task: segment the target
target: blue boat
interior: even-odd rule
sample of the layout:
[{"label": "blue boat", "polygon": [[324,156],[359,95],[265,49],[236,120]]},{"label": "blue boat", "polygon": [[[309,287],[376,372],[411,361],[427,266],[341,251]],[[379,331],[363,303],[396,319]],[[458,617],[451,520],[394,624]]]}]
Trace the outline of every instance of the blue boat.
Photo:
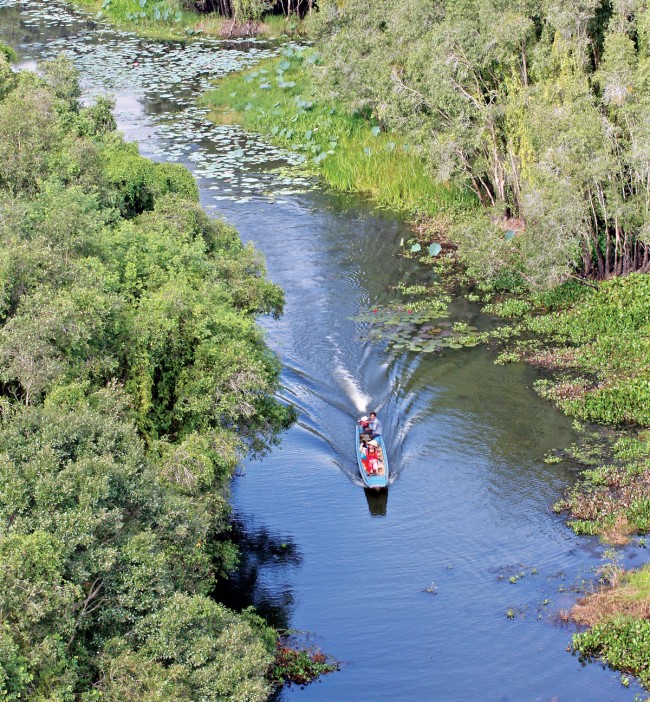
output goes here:
[{"label": "blue boat", "polygon": [[369,488],[379,490],[388,487],[389,473],[389,465],[383,437],[380,436],[374,437],[378,444],[378,451],[380,459],[380,464],[378,473],[368,474],[362,460],[360,450],[360,444],[361,428],[357,423],[356,432],[356,452],[358,465],[360,473],[365,485]]}]

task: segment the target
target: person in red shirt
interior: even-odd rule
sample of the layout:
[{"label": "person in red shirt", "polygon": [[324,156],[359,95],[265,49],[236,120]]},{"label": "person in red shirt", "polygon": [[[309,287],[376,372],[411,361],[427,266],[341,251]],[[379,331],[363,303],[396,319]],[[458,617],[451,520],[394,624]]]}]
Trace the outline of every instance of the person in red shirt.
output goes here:
[{"label": "person in red shirt", "polygon": [[370,475],[378,473],[379,462],[376,442],[372,441],[367,444],[366,456],[363,461],[366,473]]}]

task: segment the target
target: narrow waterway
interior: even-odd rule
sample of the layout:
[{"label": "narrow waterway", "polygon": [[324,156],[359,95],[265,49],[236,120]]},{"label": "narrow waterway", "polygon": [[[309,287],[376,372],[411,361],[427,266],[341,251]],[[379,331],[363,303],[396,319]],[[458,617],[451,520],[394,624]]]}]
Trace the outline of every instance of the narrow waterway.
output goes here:
[{"label": "narrow waterway", "polygon": [[[330,194],[292,168],[296,159],[233,126],[212,126],[194,101],[211,80],[275,51],[273,45],[255,42],[198,42],[184,46],[142,40],[81,19],[59,2],[0,0],[0,39],[16,47],[24,67],[64,51],[79,67],[86,95],[114,94],[120,127],[150,157],[187,164],[198,178],[204,207],[230,221],[265,254],[270,277],[286,290],[286,311],[281,321],[263,320],[270,344],[283,360],[283,396],[299,409],[299,421],[270,454],[250,463],[232,485],[235,520],[243,546],[242,568],[230,585],[230,604],[252,602],[278,626],[314,633],[314,643],[343,661],[341,671],[305,688],[284,688],[277,700],[352,702],[395,700],[410,702],[557,700],[567,702],[632,700],[639,688],[622,688],[617,674],[595,665],[584,666],[566,651],[573,629],[558,623],[558,612],[575,601],[574,585],[592,577],[604,549],[597,541],[576,537],[549,508],[572,478],[566,467],[544,464],[544,454],[574,441],[570,422],[532,392],[537,373],[524,365],[494,366],[491,354],[483,349],[446,350],[440,355],[393,354],[359,340],[359,326],[351,319],[359,310],[391,299],[390,286],[420,276],[413,263],[397,256],[406,229],[397,216],[379,213],[362,200]],[[362,411],[379,410],[394,478],[387,495],[366,494],[359,483],[354,455],[354,420]],[[461,299],[453,304],[452,318],[480,326],[489,323]],[[625,564],[641,561],[640,551],[628,550]]]}]

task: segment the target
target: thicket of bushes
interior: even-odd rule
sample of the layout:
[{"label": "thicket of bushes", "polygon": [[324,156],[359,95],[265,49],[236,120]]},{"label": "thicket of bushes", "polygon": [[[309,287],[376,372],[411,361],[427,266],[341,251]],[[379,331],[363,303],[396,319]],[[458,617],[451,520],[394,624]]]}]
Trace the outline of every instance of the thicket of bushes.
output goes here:
[{"label": "thicket of bushes", "polygon": [[650,81],[650,9],[644,0],[459,0],[421,0],[400,4],[374,0],[322,0],[311,27],[321,61],[317,82],[322,92],[353,109],[365,111],[417,147],[437,179],[464,183],[488,208],[480,220],[474,213],[451,233],[474,276],[492,279],[511,269],[529,288],[552,287],[576,271],[596,279],[650,269],[650,159]]},{"label": "thicket of bushes", "polygon": [[268,694],[267,672],[273,660],[276,634],[252,613],[235,614],[206,596],[219,590],[215,580],[234,565],[237,550],[227,541],[229,478],[248,450],[263,451],[292,420],[292,411],[273,399],[280,369],[254,319],[261,314],[280,314],[284,302],[281,290],[267,281],[259,254],[242,244],[233,228],[202,213],[193,180],[184,168],[146,161],[116,133],[107,101],[82,109],[76,77],[69,65],[58,61],[41,65],[41,75],[11,72],[3,49],[0,53],[0,538],[0,696],[7,700],[264,700]]}]

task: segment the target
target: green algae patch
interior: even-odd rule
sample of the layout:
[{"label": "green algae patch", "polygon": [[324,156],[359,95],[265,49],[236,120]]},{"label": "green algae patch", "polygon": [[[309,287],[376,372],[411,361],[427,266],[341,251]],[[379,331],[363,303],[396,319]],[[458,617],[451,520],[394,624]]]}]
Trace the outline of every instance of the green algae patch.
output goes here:
[{"label": "green algae patch", "polygon": [[379,205],[414,214],[434,215],[444,211],[463,210],[476,204],[473,196],[461,187],[435,182],[423,161],[409,145],[361,112],[351,114],[341,109],[336,103],[317,98],[310,68],[320,61],[318,54],[311,50],[287,45],[280,57],[262,62],[253,69],[228,76],[202,98],[202,103],[212,109],[211,118],[218,123],[240,123],[245,129],[265,135],[270,141],[300,154],[303,167],[319,175],[335,190],[367,194]]}]

